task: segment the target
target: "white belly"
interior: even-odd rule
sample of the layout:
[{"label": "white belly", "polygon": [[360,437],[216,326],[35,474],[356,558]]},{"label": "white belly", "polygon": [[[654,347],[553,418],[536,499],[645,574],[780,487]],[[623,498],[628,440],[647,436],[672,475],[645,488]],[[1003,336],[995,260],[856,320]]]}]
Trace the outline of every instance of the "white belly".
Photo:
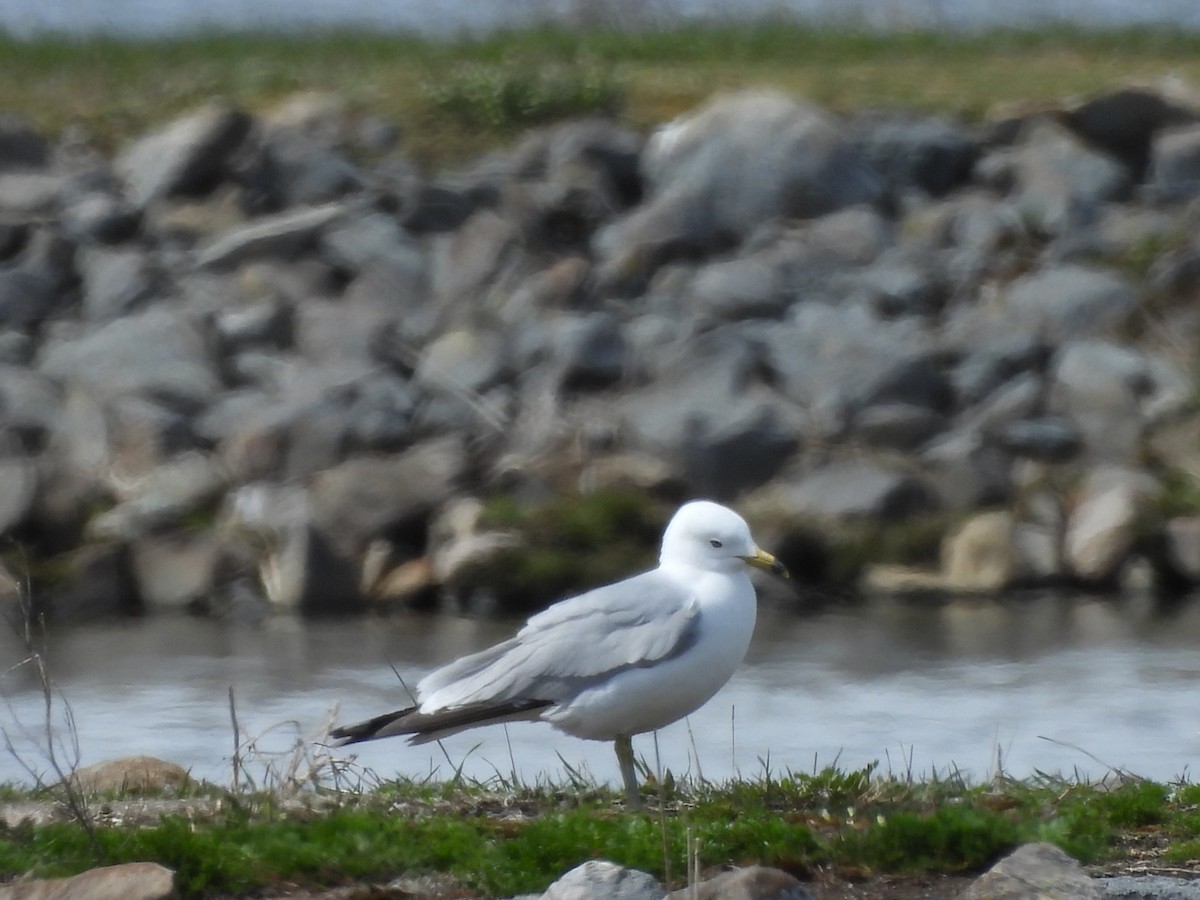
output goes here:
[{"label": "white belly", "polygon": [[652,666],[629,669],[616,674],[602,684],[583,691],[572,699],[548,709],[541,718],[568,734],[587,739],[612,740],[618,735],[634,735],[659,729],[693,712],[706,702],[726,683],[745,656],[753,631],[756,611],[754,593],[747,578],[745,588],[704,606],[695,643],[680,655]]}]

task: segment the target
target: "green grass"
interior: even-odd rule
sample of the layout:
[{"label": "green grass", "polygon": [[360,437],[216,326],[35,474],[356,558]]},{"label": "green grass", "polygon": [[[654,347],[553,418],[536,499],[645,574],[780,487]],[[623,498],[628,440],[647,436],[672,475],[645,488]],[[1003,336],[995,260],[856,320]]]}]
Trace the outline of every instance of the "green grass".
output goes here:
[{"label": "green grass", "polygon": [[344,795],[325,811],[283,811],[261,798],[248,798],[211,816],[169,816],[149,826],[100,826],[93,844],[82,827],[69,822],[35,827],[27,823],[0,831],[0,876],[65,876],[98,864],[150,859],[174,869],[185,898],[261,891],[285,883],[313,889],[413,875],[446,877],[472,893],[495,896],[542,890],[564,871],[592,857],[609,859],[647,871],[677,887],[687,869],[687,842],[697,845],[704,870],[756,863],[778,866],[803,878],[819,869],[850,874],[975,872],[1023,841],[1050,840],[1086,863],[1118,860],[1135,843],[1161,841],[1165,858],[1188,860],[1197,857],[1200,788],[1186,784],[1169,787],[1131,778],[1113,788],[1046,777],[1024,782],[1003,780],[975,787],[954,776],[917,782],[905,777],[882,776],[872,767],[848,772],[832,768],[808,774],[790,772],[720,785],[670,782],[664,814],[622,812],[607,789],[588,786],[443,785],[393,781],[369,793]]},{"label": "green grass", "polygon": [[1137,81],[1147,83],[1171,74],[1200,83],[1200,36],[1147,31],[1088,34],[1061,29],[951,36],[919,32],[894,35],[815,30],[784,22],[763,22],[738,26],[692,27],[641,33],[600,29],[581,31],[549,28],[440,44],[405,36],[346,31],[287,36],[212,34],[152,42],[46,39],[19,41],[0,35],[0,109],[24,115],[52,136],[77,122],[110,148],[215,96],[258,113],[298,90],[335,91],[353,109],[382,115],[402,125],[406,152],[434,166],[453,162],[511,140],[514,126],[600,110],[617,110],[631,124],[645,128],[691,108],[717,90],[756,86],[774,86],[844,111],[875,107],[943,113],[975,120],[1000,103],[1035,107]]}]

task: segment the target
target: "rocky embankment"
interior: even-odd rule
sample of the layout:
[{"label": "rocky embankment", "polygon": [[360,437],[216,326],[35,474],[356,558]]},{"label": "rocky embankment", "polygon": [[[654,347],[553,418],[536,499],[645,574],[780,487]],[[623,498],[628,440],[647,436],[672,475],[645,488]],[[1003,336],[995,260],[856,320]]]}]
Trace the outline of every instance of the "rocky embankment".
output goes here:
[{"label": "rocky embankment", "polygon": [[405,157],[403,139],[387,122],[348,113],[335,98],[304,95],[260,116],[212,104],[104,156],[77,134],[50,141],[19,121],[0,118],[0,533],[16,539],[8,566],[33,574],[33,599],[64,619],[154,607],[342,611],[451,593],[462,572],[520,543],[520,533],[490,528],[484,502],[502,493],[522,505],[565,493],[628,489],[666,502],[700,494],[734,502],[801,575],[821,575],[813,541],[852,532],[885,545],[887,530],[938,522],[941,557],[926,574],[871,569],[871,583],[979,590],[1070,582],[1106,586],[1139,571],[1172,590],[1200,583],[1200,247],[1193,199],[1200,195],[1200,104],[1166,92],[1126,89],[1067,108],[997,116],[984,126],[881,113],[844,118],[772,91],[722,96],[647,136],[606,120],[575,121],[528,134],[508,149],[453,172],[425,175]]}]

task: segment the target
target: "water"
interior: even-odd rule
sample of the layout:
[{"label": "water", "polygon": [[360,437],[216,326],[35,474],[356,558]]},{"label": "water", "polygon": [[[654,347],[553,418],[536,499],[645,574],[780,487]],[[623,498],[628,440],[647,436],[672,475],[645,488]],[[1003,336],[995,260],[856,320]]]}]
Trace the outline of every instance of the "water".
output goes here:
[{"label": "water", "polygon": [[809,22],[894,30],[918,27],[957,30],[1005,26],[1035,27],[1047,22],[1068,23],[1085,28],[1107,28],[1139,25],[1191,30],[1200,29],[1200,7],[1192,0],[911,0],[709,0],[446,0],[432,5],[425,0],[257,0],[213,0],[198,4],[184,0],[8,0],[0,5],[0,29],[22,38],[49,32],[77,35],[103,33],[147,38],[210,28],[285,30],[339,26],[408,31],[438,37],[487,32],[549,19],[580,25],[602,22],[634,27],[692,19],[743,19],[770,14],[788,13]]},{"label": "water", "polygon": [[[884,600],[815,615],[764,609],[749,657],[725,690],[689,719],[658,733],[663,767],[719,780],[788,769],[803,771],[833,763],[845,769],[878,761],[884,771],[921,775],[957,770],[980,782],[1001,769],[1020,778],[1042,771],[1099,778],[1112,766],[1163,782],[1190,775],[1200,756],[1200,602],[1163,612],[1137,602],[1044,596],[1006,602],[964,601],[932,606]],[[82,764],[142,752],[176,761],[204,779],[228,782],[232,743],[227,690],[233,686],[241,727],[276,750],[318,730],[336,704],[340,720],[355,720],[404,704],[388,659],[411,685],[432,666],[508,635],[514,623],[420,616],[311,622],[281,617],[256,626],[166,616],[80,628],[52,635],[47,652],[58,684],[74,711]],[[448,777],[459,764],[474,779],[515,771],[526,782],[565,778],[564,763],[609,783],[619,781],[611,746],[563,736],[545,725],[524,723],[461,734],[444,742],[450,762],[435,745],[414,748],[397,739],[352,748],[359,763],[382,775]],[[47,767],[38,747],[18,734],[17,722],[38,731],[43,721],[42,696],[23,669],[0,678],[9,706],[2,719],[23,759],[41,771]],[[0,781],[30,781],[14,756],[0,752]],[[20,658],[20,646],[7,634],[0,638],[0,669]],[[638,752],[653,761],[654,741],[647,735],[634,740]]]}]

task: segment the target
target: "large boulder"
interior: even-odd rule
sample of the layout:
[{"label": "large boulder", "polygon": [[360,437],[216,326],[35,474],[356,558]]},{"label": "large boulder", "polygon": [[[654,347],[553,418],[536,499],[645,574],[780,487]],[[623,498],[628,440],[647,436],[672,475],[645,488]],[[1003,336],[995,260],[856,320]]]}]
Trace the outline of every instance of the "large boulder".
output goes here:
[{"label": "large boulder", "polygon": [[160,304],[143,312],[119,318],[89,333],[76,337],[51,338],[43,346],[38,365],[40,372],[53,379],[73,385],[103,401],[126,394],[141,394],[191,408],[203,407],[218,395],[221,385],[209,349],[203,324],[187,313]]},{"label": "large boulder", "polygon": [[1092,471],[1085,482],[1080,499],[1068,518],[1065,537],[1065,557],[1073,575],[1086,582],[1103,583],[1112,581],[1127,562],[1138,535],[1138,529],[1158,491],[1158,485],[1152,477],[1143,472],[1117,467],[1102,467]]},{"label": "large boulder", "polygon": [[1020,846],[973,882],[962,895],[965,900],[1040,900],[1045,897],[1060,900],[1101,900],[1104,894],[1079,863],[1057,847],[1048,843],[1033,843]]},{"label": "large boulder", "polygon": [[882,181],[850,141],[842,124],[826,111],[776,91],[747,91],[716,97],[699,109],[664,126],[651,137],[641,160],[649,197],[639,208],[598,232],[592,247],[601,260],[601,282],[626,288],[640,284],[662,263],[680,255],[705,253],[743,241],[755,228],[772,219],[813,217],[854,204],[876,202],[882,195]]},{"label": "large boulder", "polygon": [[31,881],[5,887],[0,895],[6,900],[70,900],[74,898],[87,898],[91,900],[170,900],[177,896],[174,872],[156,863],[146,862],[135,862],[92,869],[71,877]]},{"label": "large boulder", "polygon": [[118,174],[124,182],[127,195],[136,205],[143,206],[153,200],[178,194],[193,195],[209,192],[228,174],[231,158],[250,130],[251,120],[247,114],[219,103],[211,103],[136,141],[118,156],[115,165]]}]

